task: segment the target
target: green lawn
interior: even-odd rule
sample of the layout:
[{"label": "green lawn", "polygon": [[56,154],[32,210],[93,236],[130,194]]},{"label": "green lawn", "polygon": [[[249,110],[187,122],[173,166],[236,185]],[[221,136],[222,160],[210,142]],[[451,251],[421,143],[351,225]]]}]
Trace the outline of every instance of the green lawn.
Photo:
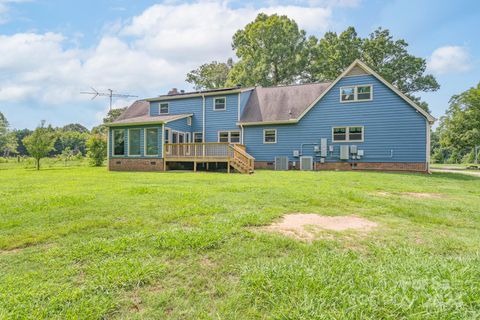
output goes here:
[{"label": "green lawn", "polygon": [[[473,319],[480,318],[480,178],[454,174],[425,175],[357,172],[286,172],[258,171],[253,175],[210,173],[131,173],[109,172],[104,168],[74,167],[50,167],[38,172],[20,167],[0,165],[0,318],[65,319],[133,318],[138,319]],[[279,235],[259,231],[256,226],[269,224],[283,214],[293,212],[317,213],[325,215],[357,215],[379,223],[379,227],[367,234],[351,232],[331,232],[310,244]],[[440,193],[441,198],[414,198],[400,192]]]}]

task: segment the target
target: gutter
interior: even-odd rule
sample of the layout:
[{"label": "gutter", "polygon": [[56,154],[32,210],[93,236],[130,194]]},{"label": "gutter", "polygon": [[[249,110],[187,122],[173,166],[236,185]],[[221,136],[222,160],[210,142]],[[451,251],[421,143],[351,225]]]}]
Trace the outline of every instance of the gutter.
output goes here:
[{"label": "gutter", "polygon": [[237,122],[237,125],[240,126],[249,126],[262,125],[281,124],[292,124],[297,123],[300,121],[297,119],[292,119],[288,120],[272,121],[268,121],[250,122]]}]

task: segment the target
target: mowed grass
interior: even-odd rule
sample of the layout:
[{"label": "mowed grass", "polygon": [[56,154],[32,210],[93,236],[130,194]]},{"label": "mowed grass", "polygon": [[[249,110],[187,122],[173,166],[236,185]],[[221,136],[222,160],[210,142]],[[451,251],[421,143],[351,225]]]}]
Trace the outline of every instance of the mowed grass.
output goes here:
[{"label": "mowed grass", "polygon": [[[160,173],[107,172],[105,168],[73,167],[52,167],[38,172],[29,169],[0,166],[0,319],[97,319],[102,318],[125,319],[475,319],[480,317],[480,178],[454,174],[425,175],[364,172],[286,172],[258,171],[253,175],[178,172]],[[284,214],[294,212],[316,213],[324,215],[356,215],[376,222],[380,225],[368,234],[355,232],[329,232],[310,244],[280,235],[263,232],[255,227],[270,224]],[[401,192],[436,193],[436,198],[417,198]]]}]

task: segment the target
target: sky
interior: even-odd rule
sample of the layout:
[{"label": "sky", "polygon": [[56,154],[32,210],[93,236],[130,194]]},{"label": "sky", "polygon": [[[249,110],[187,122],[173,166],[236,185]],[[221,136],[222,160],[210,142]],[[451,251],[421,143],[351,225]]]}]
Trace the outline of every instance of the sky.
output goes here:
[{"label": "sky", "polygon": [[[165,94],[171,88],[191,90],[193,86],[185,82],[186,73],[204,63],[215,60],[222,61],[235,56],[231,48],[231,38],[235,31],[254,19],[259,12],[285,14],[292,18],[310,35],[320,37],[327,31],[341,32],[349,26],[354,26],[361,37],[365,37],[379,27],[389,29],[395,39],[405,39],[409,44],[409,52],[427,60],[427,72],[433,74],[442,87],[436,92],[419,94],[428,103],[435,117],[441,117],[447,108],[450,97],[478,84],[480,80],[480,42],[477,37],[480,26],[480,1],[400,0],[324,0],[260,1],[223,0],[216,1],[84,0],[0,0],[0,112],[4,113],[13,128],[35,128],[43,119],[54,126],[62,126],[69,123],[80,123],[90,128],[100,123],[108,110],[108,98],[93,99],[79,93],[92,87],[100,91],[111,89],[115,92],[135,95],[144,98]],[[133,100],[119,98],[114,100],[114,107],[128,106]]]}]

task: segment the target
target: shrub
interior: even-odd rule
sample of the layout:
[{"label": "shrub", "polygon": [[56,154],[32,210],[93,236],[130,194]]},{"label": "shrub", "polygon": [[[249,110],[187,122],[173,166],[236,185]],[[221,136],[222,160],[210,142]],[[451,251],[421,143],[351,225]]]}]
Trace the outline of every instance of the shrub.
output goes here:
[{"label": "shrub", "polygon": [[91,165],[96,166],[101,166],[106,158],[107,154],[107,143],[105,135],[99,134],[93,134],[87,141],[87,156]]}]

